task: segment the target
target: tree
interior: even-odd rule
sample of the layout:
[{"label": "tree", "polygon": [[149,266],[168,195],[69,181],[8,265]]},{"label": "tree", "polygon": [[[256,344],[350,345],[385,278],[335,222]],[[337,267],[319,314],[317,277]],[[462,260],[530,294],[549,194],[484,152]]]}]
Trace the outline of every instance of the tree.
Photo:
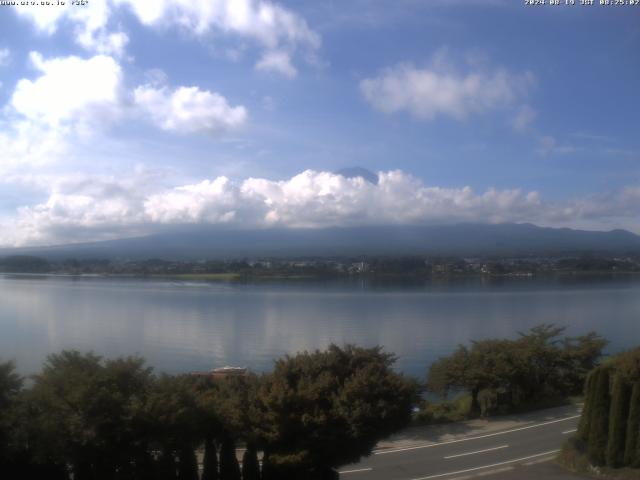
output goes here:
[{"label": "tree", "polygon": [[[471,395],[470,416],[487,415],[494,411],[507,411],[523,403],[534,403],[544,399],[555,399],[579,392],[590,369],[597,364],[606,341],[594,333],[575,338],[567,337],[561,340],[559,336],[564,332],[564,328],[543,324],[521,334],[517,340],[501,339],[490,339],[471,342],[470,346],[459,346],[450,356],[442,358],[432,364],[428,373],[427,382],[428,389],[444,396],[451,390],[465,390]],[[485,402],[480,402],[481,396]]]},{"label": "tree", "polygon": [[590,424],[587,453],[590,460],[596,465],[603,466],[606,462],[606,453],[608,438],[609,417],[610,405],[610,396],[609,392],[610,384],[610,371],[609,367],[601,366],[596,371],[596,375],[592,383],[592,390],[587,394],[591,395],[591,408],[589,426]]},{"label": "tree", "polygon": [[217,453],[215,443],[212,437],[208,435],[205,441],[204,450],[203,467],[202,480],[219,480]]},{"label": "tree", "polygon": [[199,480],[198,473],[198,468],[196,455],[194,449],[187,445],[183,445],[179,453],[178,476],[178,480]]},{"label": "tree", "polygon": [[624,462],[625,445],[630,403],[631,387],[626,378],[622,375],[618,373],[614,378],[611,396],[611,406],[609,418],[608,443],[607,447],[606,458],[607,465],[616,468],[622,466]]},{"label": "tree", "polygon": [[242,480],[260,480],[260,471],[256,447],[252,444],[248,444],[243,456],[242,465]]},{"label": "tree", "polygon": [[624,456],[624,465],[635,466],[635,467],[640,466],[640,380],[633,383],[630,401],[630,409],[627,424],[626,442]]},{"label": "tree", "polygon": [[142,406],[152,379],[150,370],[141,358],[131,357],[103,362],[101,358],[92,354],[82,354],[76,351],[65,351],[48,357],[41,373],[35,376],[34,385],[27,400],[34,428],[29,441],[40,458],[52,458],[59,462],[72,465],[76,478],[112,478],[117,471],[122,474],[142,459],[138,455],[146,452],[146,434],[142,427]]},{"label": "tree", "polygon": [[[193,379],[187,375],[172,376],[168,375],[161,375],[154,384],[149,393],[145,406],[145,412],[148,430],[153,440],[152,446],[162,452],[161,458],[166,467],[163,471],[180,469],[180,475],[190,475],[193,459],[193,450],[202,444],[205,438],[205,434]],[[180,461],[176,467],[175,456],[180,457]]]},{"label": "tree", "polygon": [[585,335],[576,337],[568,337],[563,340],[563,354],[562,358],[563,368],[564,383],[571,394],[579,394],[583,393],[586,377],[595,368],[602,357],[603,350],[609,342],[595,332],[590,332]]},{"label": "tree", "polygon": [[588,438],[590,430],[590,423],[592,415],[592,408],[593,398],[592,391],[594,391],[594,383],[599,372],[597,369],[592,371],[587,376],[584,391],[584,403],[577,433],[578,438],[586,442]]},{"label": "tree", "polygon": [[343,348],[332,345],[326,351],[304,352],[277,361],[273,373],[266,376],[259,392],[260,407],[263,414],[262,435],[271,467],[279,472],[278,478],[321,478],[329,469],[359,460],[361,456],[369,454],[378,441],[408,424],[416,397],[417,384],[392,371],[395,356],[384,352],[378,347],[367,349],[349,345]]},{"label": "tree", "polygon": [[17,405],[18,397],[22,388],[23,382],[22,378],[15,372],[15,364],[11,362],[0,363],[0,470],[5,472],[10,468],[10,464],[15,463],[14,459],[18,452],[15,436],[15,430],[18,426],[19,422],[17,418]]},{"label": "tree", "polygon": [[222,442],[220,458],[220,480],[241,480],[241,474],[239,464],[236,455],[235,443],[231,437],[227,437]]}]

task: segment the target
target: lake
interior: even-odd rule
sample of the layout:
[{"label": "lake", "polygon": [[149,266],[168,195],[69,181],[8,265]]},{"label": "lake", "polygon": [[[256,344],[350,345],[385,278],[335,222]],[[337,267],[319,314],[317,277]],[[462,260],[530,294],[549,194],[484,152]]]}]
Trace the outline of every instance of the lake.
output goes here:
[{"label": "lake", "polygon": [[278,356],[303,350],[323,348],[332,343],[354,343],[366,346],[379,344],[398,355],[396,369],[422,378],[433,360],[452,351],[457,345],[471,340],[495,337],[512,337],[540,323],[553,323],[568,327],[567,334],[578,335],[594,330],[611,340],[608,350],[613,352],[640,344],[640,276],[465,279],[452,281],[392,283],[353,279],[329,281],[230,283],[206,283],[120,278],[13,275],[0,275],[0,359],[16,359],[20,373],[27,374],[37,372],[47,354],[70,348],[111,356],[142,354],[156,370],[177,373],[229,365],[245,366],[255,371],[269,370]]}]

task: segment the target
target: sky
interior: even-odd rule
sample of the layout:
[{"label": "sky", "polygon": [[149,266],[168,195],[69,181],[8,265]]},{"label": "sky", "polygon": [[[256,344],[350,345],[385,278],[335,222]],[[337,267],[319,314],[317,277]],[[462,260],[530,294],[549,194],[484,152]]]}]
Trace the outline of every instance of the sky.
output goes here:
[{"label": "sky", "polygon": [[[640,232],[640,5],[564,5],[530,5],[514,0],[280,0],[91,0],[83,2],[0,2],[0,246],[45,245],[137,236],[198,224],[237,228],[312,228],[362,225],[529,222],[545,226],[607,230],[619,228]],[[335,172],[357,165],[377,174],[377,182]]]}]

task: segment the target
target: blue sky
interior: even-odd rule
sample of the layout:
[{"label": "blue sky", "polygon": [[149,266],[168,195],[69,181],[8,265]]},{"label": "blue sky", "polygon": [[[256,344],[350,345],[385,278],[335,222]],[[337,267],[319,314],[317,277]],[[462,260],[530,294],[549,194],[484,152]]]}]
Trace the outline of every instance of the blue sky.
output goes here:
[{"label": "blue sky", "polygon": [[[528,221],[543,225],[600,229],[625,228],[640,233],[640,54],[640,6],[526,6],[520,1],[288,1],[277,3],[254,0],[92,0],[85,6],[0,6],[0,245],[22,245],[71,242],[144,234],[185,224],[222,224],[240,227],[315,227],[364,224]],[[332,173],[349,166],[361,166],[379,174],[378,185]]]}]

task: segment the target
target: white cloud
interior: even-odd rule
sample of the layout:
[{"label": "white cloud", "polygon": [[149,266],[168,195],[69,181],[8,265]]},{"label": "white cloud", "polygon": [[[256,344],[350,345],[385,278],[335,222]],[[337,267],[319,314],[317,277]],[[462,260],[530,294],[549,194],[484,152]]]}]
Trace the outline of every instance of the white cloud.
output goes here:
[{"label": "white cloud", "polygon": [[143,24],[151,26],[175,24],[203,35],[214,29],[255,38],[268,48],[275,48],[284,44],[292,45],[301,44],[314,48],[319,47],[320,40],[318,35],[311,30],[303,18],[289,10],[273,2],[256,0],[115,0],[115,4],[128,4]]},{"label": "white cloud", "polygon": [[20,208],[0,232],[0,245],[29,245],[63,243],[142,235],[187,225],[225,225],[240,228],[267,228],[271,227],[316,228],[335,226],[448,224],[462,222],[531,222],[548,226],[571,226],[585,228],[629,228],[637,231],[640,227],[640,186],[629,186],[618,191],[560,202],[544,201],[536,191],[526,192],[516,189],[499,190],[491,188],[483,192],[475,192],[470,187],[448,188],[427,185],[417,178],[398,170],[378,173],[379,181],[377,185],[358,177],[348,179],[335,173],[307,170],[286,180],[277,181],[261,178],[250,178],[236,182],[224,177],[169,188],[161,186],[168,177],[157,178],[157,173],[142,170],[129,177],[119,178],[88,176],[46,180],[52,188],[46,200],[38,204]]},{"label": "white cloud", "polygon": [[88,1],[86,5],[78,6],[71,5],[68,1],[66,6],[46,7],[39,5],[21,5],[14,7],[17,14],[31,21],[40,32],[51,35],[55,33],[63,23],[67,22],[73,26],[73,32],[76,42],[86,50],[112,55],[122,55],[128,38],[124,32],[108,32],[108,25],[112,12],[111,0]]},{"label": "white cloud", "polygon": [[121,117],[125,108],[121,67],[110,57],[100,55],[85,59],[73,56],[50,59],[44,59],[38,52],[32,52],[29,57],[38,75],[33,79],[23,79],[18,82],[8,103],[0,113],[0,150],[3,156],[0,166],[0,173],[5,175],[25,167],[40,167],[54,162],[68,153],[71,144],[81,142]]},{"label": "white cloud", "polygon": [[364,79],[360,83],[360,89],[365,99],[375,108],[384,113],[408,112],[417,118],[430,120],[440,115],[463,119],[473,114],[477,114],[507,106],[525,94],[527,87],[531,85],[533,77],[530,73],[514,74],[502,69],[470,71],[466,73],[459,73],[447,66],[447,62],[442,59],[442,55],[437,55],[432,66],[422,69],[406,63],[385,69],[376,77]]},{"label": "white cloud", "polygon": [[122,71],[118,63],[111,57],[100,55],[87,59],[83,59],[75,56],[63,57],[46,60],[38,52],[33,52],[29,55],[33,65],[41,74],[36,80],[23,79],[18,82],[9,104],[14,112],[31,121],[54,127],[71,126],[76,130],[82,132],[94,125],[112,121],[120,115],[124,103],[122,79]]},{"label": "white cloud", "polygon": [[[44,9],[40,6],[15,6],[17,14],[32,21],[42,33],[54,34],[65,21],[73,25],[75,39],[78,44],[91,51],[113,55],[122,55],[129,38],[124,32],[114,32],[109,28],[121,6],[131,10],[144,26],[164,28],[174,26],[201,37],[213,32],[229,34],[255,40],[265,51],[261,61],[263,70],[272,66],[274,71],[290,76],[292,71],[291,58],[296,51],[302,51],[303,57],[312,59],[320,45],[320,36],[310,28],[304,18],[284,7],[270,1],[258,0],[93,0],[83,7],[70,6]],[[273,59],[274,54],[281,58],[281,62],[265,62],[265,59]],[[282,69],[285,55],[290,68]]]},{"label": "white cloud", "polygon": [[456,188],[429,187],[417,179],[400,171],[380,172],[378,185],[374,185],[359,177],[347,178],[337,174],[308,170],[287,180],[277,181],[259,178],[250,178],[237,183],[223,177],[168,189],[156,187],[154,192],[146,180],[130,181],[97,178],[57,184],[46,201],[34,206],[25,206],[19,210],[13,226],[6,231],[0,243],[24,244],[55,243],[150,233],[164,226],[191,224],[227,224],[244,228],[283,227],[320,227],[358,225],[447,223],[463,221],[487,221],[491,222],[528,220],[540,210],[541,202],[537,192],[524,193],[518,190],[490,190],[476,195],[470,187]]},{"label": "white cloud", "polygon": [[235,128],[244,124],[247,118],[247,110],[242,106],[231,107],[226,99],[218,93],[202,90],[196,87],[180,87],[172,91],[165,87],[157,87],[146,85],[134,89],[134,100],[139,109],[145,114],[149,116],[153,123],[164,130],[182,133],[191,133],[204,132],[213,134],[226,130]]},{"label": "white cloud", "polygon": [[282,51],[267,51],[261,58],[256,65],[256,70],[269,71],[279,73],[287,77],[292,78],[297,75],[297,70],[291,63],[290,53]]},{"label": "white cloud", "polygon": [[7,48],[0,48],[0,67],[8,66],[11,60],[11,51]]},{"label": "white cloud", "polygon": [[249,115],[243,106],[230,106],[225,98],[219,94],[194,87],[178,87],[172,90],[165,86],[166,77],[160,70],[149,73],[151,83],[137,88],[132,92],[127,90],[121,65],[112,57],[100,54],[87,58],[71,56],[46,59],[39,53],[31,51],[30,60],[36,72],[35,78],[19,80],[7,104],[0,112],[0,149],[2,156],[0,163],[0,174],[7,175],[23,167],[40,167],[63,159],[76,147],[85,144],[97,135],[101,135],[114,124],[145,119],[162,129],[182,133],[218,133],[241,126]]},{"label": "white cloud", "polygon": [[[0,133],[0,151],[2,155],[0,162],[0,176],[5,177],[11,172],[22,170],[26,167],[33,167],[37,168],[53,162],[67,151],[68,147],[66,139],[68,132],[63,128],[53,128],[26,120],[18,120],[5,127]],[[5,124],[1,121],[0,126]]]}]

